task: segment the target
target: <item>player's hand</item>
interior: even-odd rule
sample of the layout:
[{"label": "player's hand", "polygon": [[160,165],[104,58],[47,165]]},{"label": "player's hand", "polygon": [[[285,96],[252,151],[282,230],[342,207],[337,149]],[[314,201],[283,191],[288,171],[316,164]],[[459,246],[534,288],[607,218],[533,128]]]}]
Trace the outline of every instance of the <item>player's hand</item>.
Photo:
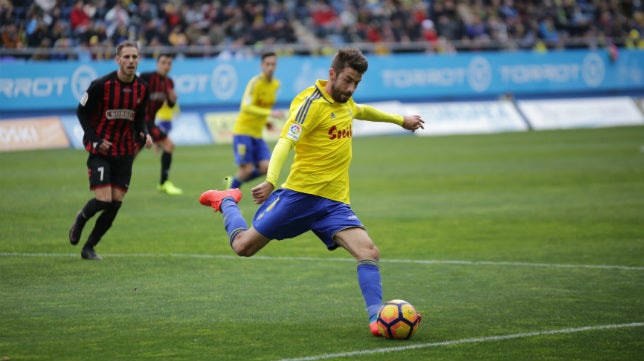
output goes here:
[{"label": "player's hand", "polygon": [[101,153],[107,153],[111,146],[112,146],[112,142],[106,140],[102,140],[101,143],[95,148]]},{"label": "player's hand", "polygon": [[402,126],[403,128],[407,130],[411,130],[413,132],[419,129],[424,129],[424,120],[418,115],[412,115],[408,116],[404,116],[404,120]]},{"label": "player's hand", "polygon": [[274,189],[274,186],[270,183],[265,181],[260,184],[256,186],[251,189],[251,193],[255,204],[261,204],[267,199]]},{"label": "player's hand", "polygon": [[272,131],[274,127],[274,126],[272,122],[268,121],[266,124],[266,129],[270,131]]},{"label": "player's hand", "polygon": [[167,92],[167,99],[172,103],[176,103],[178,97],[174,89],[173,88],[169,88]]},{"label": "player's hand", "polygon": [[141,138],[145,138],[145,147],[149,149],[150,148],[152,147],[153,143],[152,137],[148,134],[143,134],[145,133],[141,132],[140,135]]}]

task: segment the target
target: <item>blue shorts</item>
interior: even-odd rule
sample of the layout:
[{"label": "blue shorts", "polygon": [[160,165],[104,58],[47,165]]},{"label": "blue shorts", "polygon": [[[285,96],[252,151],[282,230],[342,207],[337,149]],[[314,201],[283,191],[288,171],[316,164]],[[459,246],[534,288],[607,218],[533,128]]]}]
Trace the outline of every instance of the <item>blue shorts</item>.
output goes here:
[{"label": "blue shorts", "polygon": [[329,250],[336,249],[339,245],[334,241],[334,237],[339,231],[349,228],[359,227],[364,229],[363,225],[348,204],[331,200],[317,196],[285,189],[278,189],[260,206],[253,220],[253,226],[259,233],[268,238],[280,240],[295,237],[310,230],[324,243]]},{"label": "blue shorts", "polygon": [[257,164],[261,161],[270,159],[271,153],[266,142],[261,138],[256,138],[245,135],[233,135],[233,149],[236,165],[249,164]]},{"label": "blue shorts", "polygon": [[158,121],[157,124],[158,127],[162,129],[163,129],[166,134],[169,134],[172,128],[172,121]]}]

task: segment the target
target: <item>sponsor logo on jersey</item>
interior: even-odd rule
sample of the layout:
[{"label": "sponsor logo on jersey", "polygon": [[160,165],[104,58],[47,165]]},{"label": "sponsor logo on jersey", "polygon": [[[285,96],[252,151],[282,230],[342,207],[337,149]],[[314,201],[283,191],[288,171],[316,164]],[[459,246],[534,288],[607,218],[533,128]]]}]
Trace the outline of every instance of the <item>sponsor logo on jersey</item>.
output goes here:
[{"label": "sponsor logo on jersey", "polygon": [[150,94],[150,100],[153,101],[164,101],[166,98],[166,93],[164,92],[154,92]]},{"label": "sponsor logo on jersey", "polygon": [[108,109],[106,112],[106,118],[111,120],[112,119],[124,119],[128,120],[133,121],[135,116],[135,111],[130,109]]},{"label": "sponsor logo on jersey", "polygon": [[328,132],[330,141],[331,140],[347,138],[351,138],[352,136],[352,126],[351,124],[346,127],[347,128],[341,129],[340,129],[336,126],[332,126]]}]

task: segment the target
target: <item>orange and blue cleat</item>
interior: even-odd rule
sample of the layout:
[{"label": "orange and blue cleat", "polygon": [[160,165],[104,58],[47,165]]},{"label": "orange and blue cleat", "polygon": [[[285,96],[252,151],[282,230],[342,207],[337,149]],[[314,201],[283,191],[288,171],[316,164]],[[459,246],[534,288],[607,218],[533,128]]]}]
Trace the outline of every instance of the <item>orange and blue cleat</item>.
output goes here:
[{"label": "orange and blue cleat", "polygon": [[237,188],[222,191],[216,190],[209,190],[201,194],[199,200],[202,205],[207,206],[214,208],[215,212],[221,212],[221,204],[224,199],[229,198],[233,199],[237,203],[241,200],[242,196],[241,191]]}]

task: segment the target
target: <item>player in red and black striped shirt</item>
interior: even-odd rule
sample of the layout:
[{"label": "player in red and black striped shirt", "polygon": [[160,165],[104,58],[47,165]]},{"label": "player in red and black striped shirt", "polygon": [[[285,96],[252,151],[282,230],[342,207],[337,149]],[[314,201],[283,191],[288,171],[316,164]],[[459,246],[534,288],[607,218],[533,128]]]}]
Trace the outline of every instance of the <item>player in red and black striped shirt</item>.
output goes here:
[{"label": "player in red and black striped shirt", "polygon": [[175,106],[177,99],[177,95],[174,90],[174,82],[168,75],[172,67],[173,57],[171,54],[162,54],[157,58],[156,67],[156,71],[147,72],[140,74],[140,77],[148,83],[150,90],[150,101],[147,108],[146,115],[147,126],[153,139],[154,143],[162,149],[161,162],[161,175],[158,190],[166,193],[170,195],[177,195],[182,194],[182,190],[176,187],[172,182],[168,180],[174,147],[174,143],[165,130],[155,124],[155,118],[158,111],[166,102],[169,107]]},{"label": "player in red and black striped shirt", "polygon": [[72,245],[78,244],[84,226],[88,219],[101,212],[81,252],[81,258],[97,260],[102,258],[95,253],[94,248],[113,223],[130,183],[134,157],[141,142],[148,148],[154,144],[145,124],[145,113],[149,100],[149,92],[147,84],[135,75],[140,59],[138,45],[133,42],[126,41],[117,46],[115,59],[118,64],[118,69],[92,82],[78,105],[77,115],[84,132],[83,142],[89,154],[87,162],[90,188],[95,194],[77,214],[69,233],[69,240]]}]

